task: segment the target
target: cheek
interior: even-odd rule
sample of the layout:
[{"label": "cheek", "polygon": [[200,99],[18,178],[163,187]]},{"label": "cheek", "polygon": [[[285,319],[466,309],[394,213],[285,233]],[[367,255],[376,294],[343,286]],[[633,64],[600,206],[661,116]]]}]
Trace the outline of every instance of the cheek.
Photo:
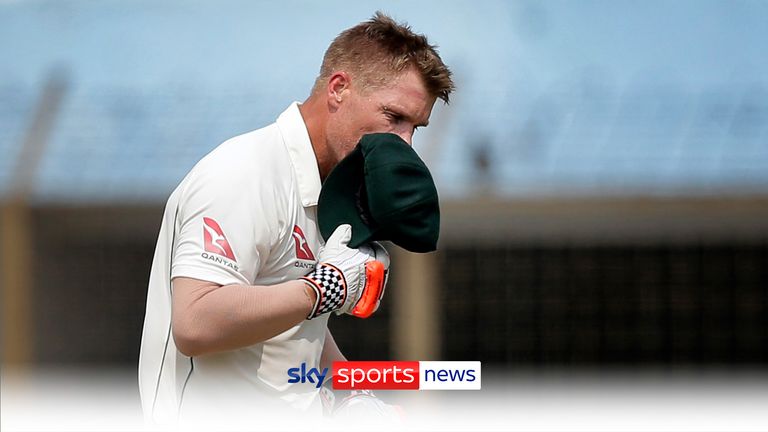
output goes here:
[{"label": "cheek", "polygon": [[336,118],[336,120],[329,124],[328,137],[333,136],[337,140],[343,140],[356,130],[356,125],[355,114],[351,107],[344,107],[347,109],[343,112],[339,112]]},{"label": "cheek", "polygon": [[369,113],[358,116],[357,130],[360,132],[360,136],[370,133],[390,132],[391,126],[387,120],[382,115]]},{"label": "cheek", "polygon": [[361,125],[365,124],[365,117],[361,113],[360,107],[354,104],[350,104],[350,105],[346,107],[346,111],[344,116],[343,127],[346,133],[354,133],[360,129]]},{"label": "cheek", "polygon": [[335,133],[343,147],[350,150],[359,142],[363,135],[371,133],[387,132],[391,132],[391,126],[385,117],[383,117],[369,101],[364,101],[356,100],[345,107],[346,109]]},{"label": "cheek", "polygon": [[334,151],[339,159],[343,158],[354,148],[362,134],[359,130],[359,124],[354,112],[350,111],[347,115],[343,116],[336,122],[330,125],[327,134],[328,139],[332,144]]}]

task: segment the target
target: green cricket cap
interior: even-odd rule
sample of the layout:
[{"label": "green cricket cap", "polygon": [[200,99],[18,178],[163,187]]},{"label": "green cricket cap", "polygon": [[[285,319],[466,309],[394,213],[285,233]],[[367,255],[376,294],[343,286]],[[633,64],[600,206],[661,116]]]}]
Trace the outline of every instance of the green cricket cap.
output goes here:
[{"label": "green cricket cap", "polygon": [[439,233],[440,217],[437,191],[432,177],[426,165],[411,146],[395,134],[379,133],[364,135],[354,150],[334,168],[323,183],[318,202],[318,222],[322,236],[326,241],[340,224],[351,224],[352,236],[349,246],[355,248],[370,241],[387,240],[411,252],[428,252],[436,250]]}]

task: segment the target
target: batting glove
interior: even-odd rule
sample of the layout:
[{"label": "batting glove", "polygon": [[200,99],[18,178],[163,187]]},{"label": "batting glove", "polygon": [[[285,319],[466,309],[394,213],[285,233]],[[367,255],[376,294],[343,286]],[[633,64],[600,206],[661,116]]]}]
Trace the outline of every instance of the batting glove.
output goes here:
[{"label": "batting glove", "polygon": [[400,424],[405,418],[405,413],[401,406],[388,404],[379,399],[371,390],[360,390],[353,391],[346,397],[339,402],[335,402],[332,413],[333,418],[337,420],[350,421],[357,423],[364,420],[368,425],[371,420],[381,422],[385,424]]},{"label": "batting glove", "polygon": [[377,310],[385,289],[390,261],[388,253],[380,244],[373,242],[356,249],[346,247],[351,238],[351,226],[346,224],[337,228],[320,251],[318,258],[319,262],[314,270],[302,278],[316,293],[316,300],[308,319],[314,318],[323,314],[334,311],[338,314],[345,313],[365,319]]}]

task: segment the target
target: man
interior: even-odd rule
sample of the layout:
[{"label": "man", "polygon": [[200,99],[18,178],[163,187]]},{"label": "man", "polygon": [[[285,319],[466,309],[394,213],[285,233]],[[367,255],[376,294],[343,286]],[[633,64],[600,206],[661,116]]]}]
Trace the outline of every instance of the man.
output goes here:
[{"label": "man", "polygon": [[308,99],[302,104],[293,103],[272,125],[228,140],[201,160],[168,199],[152,268],[139,366],[140,390],[145,416],[160,423],[172,423],[177,415],[188,418],[277,409],[282,406],[319,413],[318,390],[314,383],[287,383],[287,369],[300,366],[325,368],[343,357],[327,328],[328,311],[349,313],[361,292],[344,293],[344,303],[326,304],[329,298],[317,274],[324,262],[340,270],[349,281],[359,276],[356,268],[382,256],[373,247],[346,248],[351,235],[349,225],[340,226],[323,247],[315,214],[322,182],[338,162],[351,152],[364,134],[383,132],[394,133],[410,145],[417,127],[426,126],[437,97],[447,102],[453,87],[450,72],[427,39],[379,12],[373,18],[341,33],[326,51],[319,76]]}]

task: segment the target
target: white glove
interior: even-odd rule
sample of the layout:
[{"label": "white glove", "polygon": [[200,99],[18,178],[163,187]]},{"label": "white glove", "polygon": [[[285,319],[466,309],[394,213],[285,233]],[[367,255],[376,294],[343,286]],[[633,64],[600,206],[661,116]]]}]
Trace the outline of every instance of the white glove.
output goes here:
[{"label": "white glove", "polygon": [[317,268],[302,278],[316,292],[317,300],[307,319],[311,319],[334,310],[338,314],[345,313],[364,318],[370,316],[378,307],[384,291],[388,274],[389,256],[384,248],[376,242],[353,249],[346,247],[351,238],[351,225],[345,224],[337,228],[319,252]]}]

